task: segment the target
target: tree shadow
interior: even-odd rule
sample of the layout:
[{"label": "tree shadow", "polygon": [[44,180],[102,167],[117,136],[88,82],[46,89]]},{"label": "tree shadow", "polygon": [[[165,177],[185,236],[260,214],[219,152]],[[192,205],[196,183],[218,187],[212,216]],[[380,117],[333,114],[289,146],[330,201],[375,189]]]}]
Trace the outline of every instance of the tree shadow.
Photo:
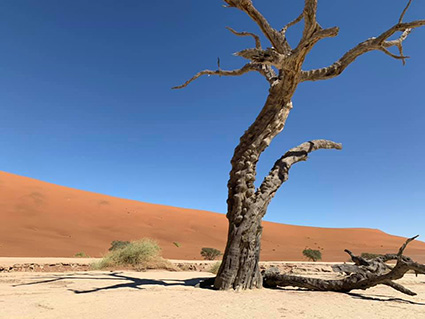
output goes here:
[{"label": "tree shadow", "polygon": [[273,290],[288,291],[305,291],[324,292],[322,291],[318,291],[310,290],[306,288],[292,287],[282,287],[276,286],[278,287],[266,287],[264,288]]},{"label": "tree shadow", "polygon": [[208,277],[204,277],[192,278],[183,280],[179,279],[168,279],[162,280],[146,279],[128,276],[118,272],[111,272],[113,273],[102,274],[100,278],[98,274],[91,274],[87,273],[75,275],[74,274],[33,282],[13,285],[12,287],[32,285],[55,282],[65,280],[106,280],[123,281],[112,285],[86,290],[81,290],[67,289],[77,294],[93,293],[95,292],[105,290],[110,290],[124,288],[130,288],[140,290],[144,290],[143,286],[148,285],[173,286],[181,286],[198,287],[201,281],[208,279]]},{"label": "tree shadow", "polygon": [[[334,292],[335,293],[344,294],[356,299],[360,299],[373,301],[388,302],[394,302],[410,304],[417,305],[425,306],[425,303],[417,302],[401,298],[392,297],[385,295],[379,295],[369,296],[358,293],[348,292],[347,293],[341,292]],[[269,289],[278,290],[282,291],[303,292],[307,291],[315,293],[322,293],[331,292],[333,291],[323,291],[311,290],[306,288],[290,287],[292,288],[286,287],[274,287],[272,288],[266,288]]]},{"label": "tree shadow", "polygon": [[395,302],[409,304],[425,306],[425,303],[422,303],[409,300],[401,298],[398,298],[381,295],[371,296],[367,296],[362,294],[349,292],[350,293],[344,293],[356,299],[360,299],[373,301],[386,302]]}]

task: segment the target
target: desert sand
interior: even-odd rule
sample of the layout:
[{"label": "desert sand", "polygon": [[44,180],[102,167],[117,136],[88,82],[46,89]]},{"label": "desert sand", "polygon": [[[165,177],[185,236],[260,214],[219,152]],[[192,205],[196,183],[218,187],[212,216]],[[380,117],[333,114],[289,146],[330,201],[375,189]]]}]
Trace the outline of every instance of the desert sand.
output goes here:
[{"label": "desert sand", "polygon": [[[152,204],[78,190],[0,171],[0,256],[43,257],[71,257],[81,251],[93,257],[98,257],[105,253],[113,240],[132,240],[148,237],[156,239],[162,248],[164,258],[191,260],[200,258],[201,247],[213,247],[223,251],[227,235],[227,221],[224,214]],[[395,252],[403,242],[403,238],[390,235],[375,229],[337,229],[296,226],[265,222],[261,256],[262,260],[303,260],[302,251],[306,247],[322,250],[323,261],[346,261],[348,257],[343,251],[346,247],[356,253],[367,252],[380,253]],[[425,242],[415,241],[409,245],[406,254],[419,262],[425,262]]]},{"label": "desert sand", "polygon": [[194,288],[200,278],[211,277],[211,273],[153,271],[149,272],[116,272],[48,273],[12,273],[0,274],[0,319],[94,318],[104,319],[111,318],[260,318],[366,318],[374,319],[381,318],[399,318],[420,319],[425,317],[425,276],[408,275],[400,281],[409,288],[417,292],[419,296],[409,297],[387,287],[377,287],[364,291],[354,291],[350,294],[304,291],[293,288],[271,290],[267,289],[239,292],[225,292]]}]

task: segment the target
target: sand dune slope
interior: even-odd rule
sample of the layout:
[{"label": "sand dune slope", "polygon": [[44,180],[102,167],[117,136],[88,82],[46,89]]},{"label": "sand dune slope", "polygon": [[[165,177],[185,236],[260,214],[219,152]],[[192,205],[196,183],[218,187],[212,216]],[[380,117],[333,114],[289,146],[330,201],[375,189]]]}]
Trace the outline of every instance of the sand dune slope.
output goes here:
[{"label": "sand dune slope", "polygon": [[[156,239],[163,249],[163,257],[175,259],[200,259],[199,251],[203,247],[214,247],[223,251],[227,232],[227,221],[224,215],[204,211],[151,204],[108,196],[64,187],[0,171],[0,256],[55,257],[66,257],[82,251],[92,256],[100,256],[107,250],[112,240],[130,240],[148,237]],[[322,250],[323,261],[344,261],[348,259],[342,249],[349,248],[356,253],[365,252],[395,252],[404,238],[390,235],[375,229],[333,229],[295,226],[265,222],[263,239],[262,260],[303,260],[301,251],[306,247]],[[416,241],[411,244],[407,252],[412,258],[425,263],[425,242]],[[180,243],[178,247],[173,243]]]}]

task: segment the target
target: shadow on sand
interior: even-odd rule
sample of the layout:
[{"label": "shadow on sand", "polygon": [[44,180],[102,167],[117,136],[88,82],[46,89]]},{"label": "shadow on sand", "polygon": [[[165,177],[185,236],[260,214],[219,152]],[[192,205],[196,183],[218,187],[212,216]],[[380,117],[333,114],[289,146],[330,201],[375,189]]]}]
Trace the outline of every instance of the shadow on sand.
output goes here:
[{"label": "shadow on sand", "polygon": [[391,297],[382,295],[368,296],[361,294],[355,293],[350,293],[346,293],[346,294],[356,299],[360,299],[373,301],[388,302],[395,302],[402,303],[425,306],[425,303],[415,302],[410,300],[399,298]]},{"label": "shadow on sand", "polygon": [[13,287],[22,286],[41,284],[61,281],[66,280],[111,280],[118,281],[118,283],[112,285],[86,290],[80,290],[68,289],[77,294],[91,293],[104,290],[110,290],[122,288],[130,288],[142,290],[145,285],[175,286],[186,286],[197,287],[201,281],[208,279],[208,277],[193,278],[184,280],[178,279],[155,280],[151,279],[144,279],[125,275],[119,272],[110,272],[112,273],[98,274],[91,274],[89,273],[65,275],[38,281],[13,285]]},{"label": "shadow on sand", "polygon": [[[356,299],[368,300],[368,301],[391,302],[403,303],[408,304],[425,306],[425,303],[417,302],[401,298],[396,298],[391,296],[383,295],[376,295],[370,296],[359,293],[347,292],[349,293],[335,292],[333,293],[339,293],[344,294]],[[301,292],[303,291],[307,291],[315,293],[330,293],[327,291],[319,291],[311,290],[303,288],[289,288],[277,287],[275,288],[270,288],[272,289],[284,291],[297,291]]]},{"label": "shadow on sand", "polygon": [[[77,294],[93,293],[95,292],[105,290],[111,290],[123,288],[131,288],[141,290],[146,289],[142,287],[147,285],[199,287],[202,282],[215,277],[202,277],[192,278],[184,280],[180,279],[166,279],[162,280],[146,279],[128,276],[120,272],[109,272],[111,273],[97,274],[87,273],[73,274],[60,276],[46,277],[49,279],[32,282],[13,285],[13,287],[24,286],[48,283],[66,280],[109,280],[117,281],[117,283],[112,285],[85,290],[81,290],[67,289]],[[425,303],[415,302],[410,300],[383,295],[378,295],[370,296],[358,293],[349,292],[344,294],[356,299],[383,302],[395,302],[408,304],[425,306]],[[285,288],[277,287],[272,290],[289,291],[307,291],[315,293],[328,293],[325,291],[315,291],[302,288]]]}]

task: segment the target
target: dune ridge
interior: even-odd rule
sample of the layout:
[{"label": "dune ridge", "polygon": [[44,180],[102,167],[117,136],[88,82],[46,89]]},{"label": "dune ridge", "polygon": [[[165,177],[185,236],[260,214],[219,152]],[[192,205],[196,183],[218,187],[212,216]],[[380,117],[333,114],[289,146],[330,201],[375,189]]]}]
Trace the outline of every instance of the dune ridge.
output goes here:
[{"label": "dune ridge", "polygon": [[[0,256],[9,257],[70,257],[82,251],[93,257],[98,257],[106,252],[112,240],[131,240],[147,237],[156,239],[162,247],[164,258],[191,260],[200,258],[201,247],[212,247],[224,250],[227,233],[227,222],[225,215],[199,210],[152,204],[84,191],[57,185],[22,176],[0,171]],[[356,253],[367,252],[379,253],[396,252],[404,238],[387,234],[377,229],[357,228],[338,229],[288,225],[269,222],[264,222],[261,260],[279,260],[295,261],[305,259],[302,255],[302,250],[307,247],[322,250],[323,261],[345,261],[349,258],[343,251],[346,247]],[[418,262],[425,262],[425,242],[416,241],[410,244],[406,253]]]}]

